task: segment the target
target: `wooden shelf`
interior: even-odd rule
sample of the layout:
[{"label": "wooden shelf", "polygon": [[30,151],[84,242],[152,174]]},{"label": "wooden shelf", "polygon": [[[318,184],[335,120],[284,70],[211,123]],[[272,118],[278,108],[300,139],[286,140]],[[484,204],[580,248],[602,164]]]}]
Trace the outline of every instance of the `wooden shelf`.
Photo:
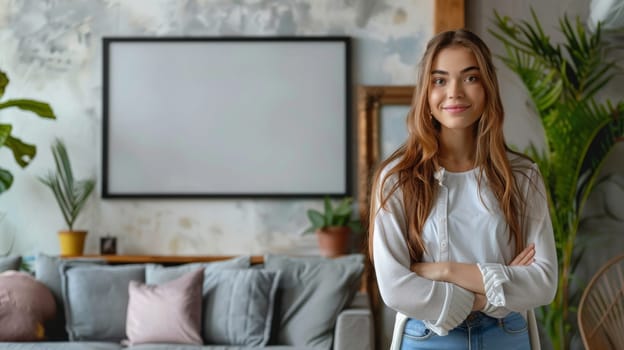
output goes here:
[{"label": "wooden shelf", "polygon": [[[104,260],[110,264],[121,264],[144,263],[169,264],[181,264],[199,262],[212,262],[226,260],[236,257],[236,256],[219,255],[209,256],[178,256],[156,255],[81,255],[79,256],[63,256],[60,258],[69,259],[79,258],[98,259]],[[251,264],[262,264],[264,261],[264,257],[255,255],[251,257]]]}]

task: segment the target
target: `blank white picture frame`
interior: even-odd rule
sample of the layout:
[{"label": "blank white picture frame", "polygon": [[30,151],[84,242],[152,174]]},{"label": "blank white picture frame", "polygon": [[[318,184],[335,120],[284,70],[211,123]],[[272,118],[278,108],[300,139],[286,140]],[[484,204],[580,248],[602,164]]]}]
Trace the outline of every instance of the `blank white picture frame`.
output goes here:
[{"label": "blank white picture frame", "polygon": [[181,37],[177,38],[103,38],[103,109],[102,196],[106,198],[195,197],[307,197],[342,196],[350,194],[350,39],[346,37],[226,37],[194,38]]}]

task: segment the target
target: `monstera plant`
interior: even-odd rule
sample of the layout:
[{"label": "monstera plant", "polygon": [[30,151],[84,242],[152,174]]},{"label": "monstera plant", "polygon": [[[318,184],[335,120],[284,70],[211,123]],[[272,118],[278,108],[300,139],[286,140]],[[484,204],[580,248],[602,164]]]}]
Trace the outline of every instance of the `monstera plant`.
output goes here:
[{"label": "monstera plant", "polygon": [[[12,134],[12,124],[0,121],[0,148],[7,147],[12,151],[15,160],[19,166],[23,168],[30,164],[36,153],[36,146],[22,141]],[[5,101],[0,101],[0,111],[7,108],[17,108],[34,113],[40,117],[50,119],[57,119],[49,104],[31,99],[10,99]],[[8,190],[11,186],[13,182],[13,174],[8,170],[0,167],[0,194]],[[2,71],[0,71],[0,98],[2,98],[9,81],[8,76]],[[4,114],[0,113],[0,117]]]},{"label": "monstera plant", "polygon": [[577,258],[575,246],[582,211],[589,195],[597,181],[605,158],[624,133],[624,102],[599,101],[596,95],[612,80],[618,68],[608,54],[609,46],[602,38],[600,24],[594,32],[589,33],[578,18],[573,22],[564,15],[558,23],[564,39],[563,43],[553,43],[548,35],[544,32],[536,15],[532,10],[532,21],[516,21],[495,12],[494,27],[490,32],[505,46],[505,54],[498,56],[522,81],[527,90],[544,129],[546,145],[543,151],[531,144],[526,151],[537,163],[544,177],[554,231],[559,264],[558,290],[553,304],[541,308],[541,321],[555,349],[568,349],[575,330],[574,316],[579,298],[573,294],[570,283]]}]

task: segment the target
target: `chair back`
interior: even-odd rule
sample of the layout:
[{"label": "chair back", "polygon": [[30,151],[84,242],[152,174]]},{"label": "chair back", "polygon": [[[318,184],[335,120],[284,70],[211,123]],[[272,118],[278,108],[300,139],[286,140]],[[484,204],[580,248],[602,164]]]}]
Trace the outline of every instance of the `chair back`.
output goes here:
[{"label": "chair back", "polygon": [[607,261],[593,277],[584,291],[579,305],[578,322],[581,335],[586,350],[593,350],[624,349],[624,254]]}]

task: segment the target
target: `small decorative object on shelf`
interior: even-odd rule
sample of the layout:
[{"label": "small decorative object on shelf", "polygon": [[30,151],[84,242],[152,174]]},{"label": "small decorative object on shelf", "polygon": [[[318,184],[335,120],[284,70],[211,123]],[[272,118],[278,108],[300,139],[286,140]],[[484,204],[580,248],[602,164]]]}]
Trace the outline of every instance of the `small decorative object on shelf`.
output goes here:
[{"label": "small decorative object on shelf", "polygon": [[100,254],[103,255],[113,255],[117,254],[117,241],[116,237],[108,235],[107,236],[101,237],[100,240]]},{"label": "small decorative object on shelf", "polygon": [[307,212],[311,225],[304,233],[316,232],[321,255],[328,257],[333,257],[349,253],[352,232],[358,233],[362,232],[361,224],[358,219],[353,219],[353,212],[352,207],[353,199],[350,197],[344,197],[334,208],[329,197],[325,197],[324,202],[324,213],[314,209],[309,209]]}]

